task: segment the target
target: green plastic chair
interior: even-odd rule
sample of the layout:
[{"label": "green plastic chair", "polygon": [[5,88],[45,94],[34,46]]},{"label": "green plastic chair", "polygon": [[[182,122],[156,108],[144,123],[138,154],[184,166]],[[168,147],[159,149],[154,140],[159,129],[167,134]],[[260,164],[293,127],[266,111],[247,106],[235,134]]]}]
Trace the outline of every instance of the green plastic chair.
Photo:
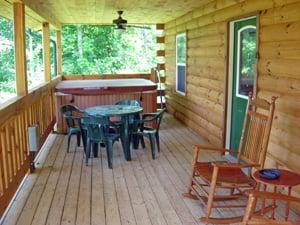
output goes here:
[{"label": "green plastic chair", "polygon": [[[66,105],[63,105],[60,109],[61,112],[66,121],[67,126],[68,144],[67,148],[67,152],[69,152],[70,141],[73,134],[77,136],[77,145],[80,146],[81,138],[81,134],[80,123],[81,115],[83,114],[83,110],[74,105],[68,105],[70,104]],[[83,139],[83,143],[85,143],[84,141]],[[85,144],[84,147],[85,149]]]},{"label": "green plastic chair", "polygon": [[85,153],[86,153],[86,165],[90,156],[92,146],[96,144],[103,143],[105,144],[107,153],[108,166],[111,170],[113,165],[112,161],[113,155],[112,149],[113,151],[113,145],[115,141],[119,140],[120,136],[120,134],[118,133],[112,132],[111,126],[115,126],[109,119],[108,117],[92,116],[88,116],[90,117],[83,117],[82,122],[82,124],[86,127],[87,131],[87,145]]},{"label": "green plastic chair", "polygon": [[[160,110],[154,113],[149,113],[143,114],[142,119],[138,121],[138,119],[135,123],[135,125],[137,132],[136,134],[140,136],[144,136],[148,138],[149,138],[150,143],[151,147],[152,159],[155,159],[155,146],[157,146],[157,149],[159,153],[160,151],[159,134],[159,130],[165,109]],[[145,123],[150,122],[152,122],[155,121],[155,127],[145,126]]]},{"label": "green plastic chair", "polygon": [[[132,137],[131,138],[132,144],[134,149],[138,149],[139,143],[141,142],[142,147],[145,148],[145,143],[143,137],[144,136],[140,136],[136,135],[137,131],[135,128],[134,124],[136,120],[140,120],[140,115],[138,114],[134,115],[129,116],[129,128],[131,133],[133,133]],[[125,105],[136,106],[141,107],[141,103],[139,101],[131,99],[124,99],[126,100],[122,100],[114,104],[117,105]]]}]

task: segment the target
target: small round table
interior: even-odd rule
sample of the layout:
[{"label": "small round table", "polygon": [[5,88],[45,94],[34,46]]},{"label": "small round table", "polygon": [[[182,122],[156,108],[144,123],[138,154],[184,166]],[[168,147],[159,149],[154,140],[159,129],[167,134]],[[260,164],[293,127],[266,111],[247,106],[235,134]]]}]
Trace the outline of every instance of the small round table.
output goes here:
[{"label": "small round table", "polygon": [[124,154],[127,161],[131,160],[130,144],[129,121],[129,116],[137,114],[143,111],[143,108],[138,106],[122,105],[101,105],[97,106],[89,107],[85,109],[85,113],[90,116],[104,116],[108,117],[117,116],[121,117],[122,125],[123,123],[123,128],[121,131],[122,142]]},{"label": "small round table", "polygon": [[[264,185],[264,191],[266,190],[267,186],[273,186],[274,193],[277,192],[277,188],[279,187],[288,188],[288,194],[290,197],[291,193],[292,187],[296,186],[300,184],[300,175],[291,171],[282,169],[279,169],[280,173],[280,177],[276,179],[271,180],[260,177],[259,172],[259,170],[257,171],[253,174],[253,178],[260,184]],[[288,202],[286,206],[285,219],[288,220],[289,212],[289,204]],[[276,201],[273,201],[273,209],[271,218],[274,219],[275,215]],[[264,201],[262,207],[264,208]]]}]

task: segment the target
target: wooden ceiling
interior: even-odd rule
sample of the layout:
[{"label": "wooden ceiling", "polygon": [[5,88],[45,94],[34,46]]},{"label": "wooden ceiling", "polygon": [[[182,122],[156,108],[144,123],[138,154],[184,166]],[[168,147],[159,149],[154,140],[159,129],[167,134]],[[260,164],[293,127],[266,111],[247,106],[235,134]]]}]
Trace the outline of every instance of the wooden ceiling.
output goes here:
[{"label": "wooden ceiling", "polygon": [[164,23],[179,17],[192,10],[211,1],[208,0],[64,0],[44,0],[43,3],[46,9],[52,12],[55,17],[63,24],[74,24],[87,23],[98,24],[105,23],[103,24],[111,23],[113,19],[117,19],[117,10],[124,10],[124,17],[131,23],[141,23],[145,24],[150,23]]},{"label": "wooden ceiling", "polygon": [[[202,6],[212,1],[213,0],[22,0],[30,9],[27,14],[30,17],[36,17],[29,11],[33,10],[41,16],[47,19],[51,19],[50,23],[71,24],[111,24],[113,19],[117,19],[117,10],[123,10],[124,12],[123,17],[128,20],[128,23],[148,24],[165,23],[181,16],[192,10]],[[13,0],[0,0],[0,2],[3,1],[12,3]]]}]

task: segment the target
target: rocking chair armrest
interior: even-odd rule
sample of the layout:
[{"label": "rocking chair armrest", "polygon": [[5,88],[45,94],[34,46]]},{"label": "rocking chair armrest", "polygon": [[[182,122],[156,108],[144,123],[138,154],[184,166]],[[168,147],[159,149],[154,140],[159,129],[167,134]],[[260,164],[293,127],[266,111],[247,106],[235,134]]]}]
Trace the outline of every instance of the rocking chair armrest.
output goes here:
[{"label": "rocking chair armrest", "polygon": [[248,164],[232,163],[227,163],[217,162],[213,162],[212,164],[214,167],[223,168],[241,169],[251,167],[258,167],[261,165],[257,164]]},{"label": "rocking chair armrest", "polygon": [[224,153],[228,152],[231,153],[237,152],[236,151],[229,149],[222,148],[218,147],[210,146],[200,145],[196,144],[198,145],[194,145],[193,149],[195,150],[193,151],[199,152],[201,150],[214,151]]}]

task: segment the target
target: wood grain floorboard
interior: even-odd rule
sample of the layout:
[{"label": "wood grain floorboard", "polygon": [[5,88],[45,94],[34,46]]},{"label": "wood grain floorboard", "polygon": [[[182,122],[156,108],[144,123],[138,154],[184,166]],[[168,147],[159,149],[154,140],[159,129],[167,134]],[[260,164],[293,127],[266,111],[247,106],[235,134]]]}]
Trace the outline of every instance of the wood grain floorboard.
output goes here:
[{"label": "wood grain floorboard", "polygon": [[[54,134],[50,135],[37,162],[37,168],[36,172],[27,176],[14,201],[2,221],[2,225],[132,225],[201,225],[199,218],[205,214],[205,208],[200,201],[193,200],[183,197],[187,189],[187,185],[191,169],[191,161],[193,154],[193,144],[208,144],[204,139],[172,117],[171,115],[165,114],[160,133],[161,152],[157,154],[157,158],[152,161],[149,141],[145,137],[146,145],[145,149],[132,150],[132,162],[126,162],[120,142],[116,142],[113,148],[113,169],[108,169],[106,152],[105,148],[100,148],[99,157],[90,159],[86,166],[82,147],[77,147],[75,138],[72,139],[69,153],[66,152],[66,136]],[[236,210],[215,210],[215,216],[224,216],[237,215],[244,211]],[[202,161],[222,159],[215,154],[203,152]],[[291,217],[300,218],[298,214],[291,212]],[[280,205],[277,210],[284,211],[284,206]],[[277,214],[282,217],[283,212]]]}]

